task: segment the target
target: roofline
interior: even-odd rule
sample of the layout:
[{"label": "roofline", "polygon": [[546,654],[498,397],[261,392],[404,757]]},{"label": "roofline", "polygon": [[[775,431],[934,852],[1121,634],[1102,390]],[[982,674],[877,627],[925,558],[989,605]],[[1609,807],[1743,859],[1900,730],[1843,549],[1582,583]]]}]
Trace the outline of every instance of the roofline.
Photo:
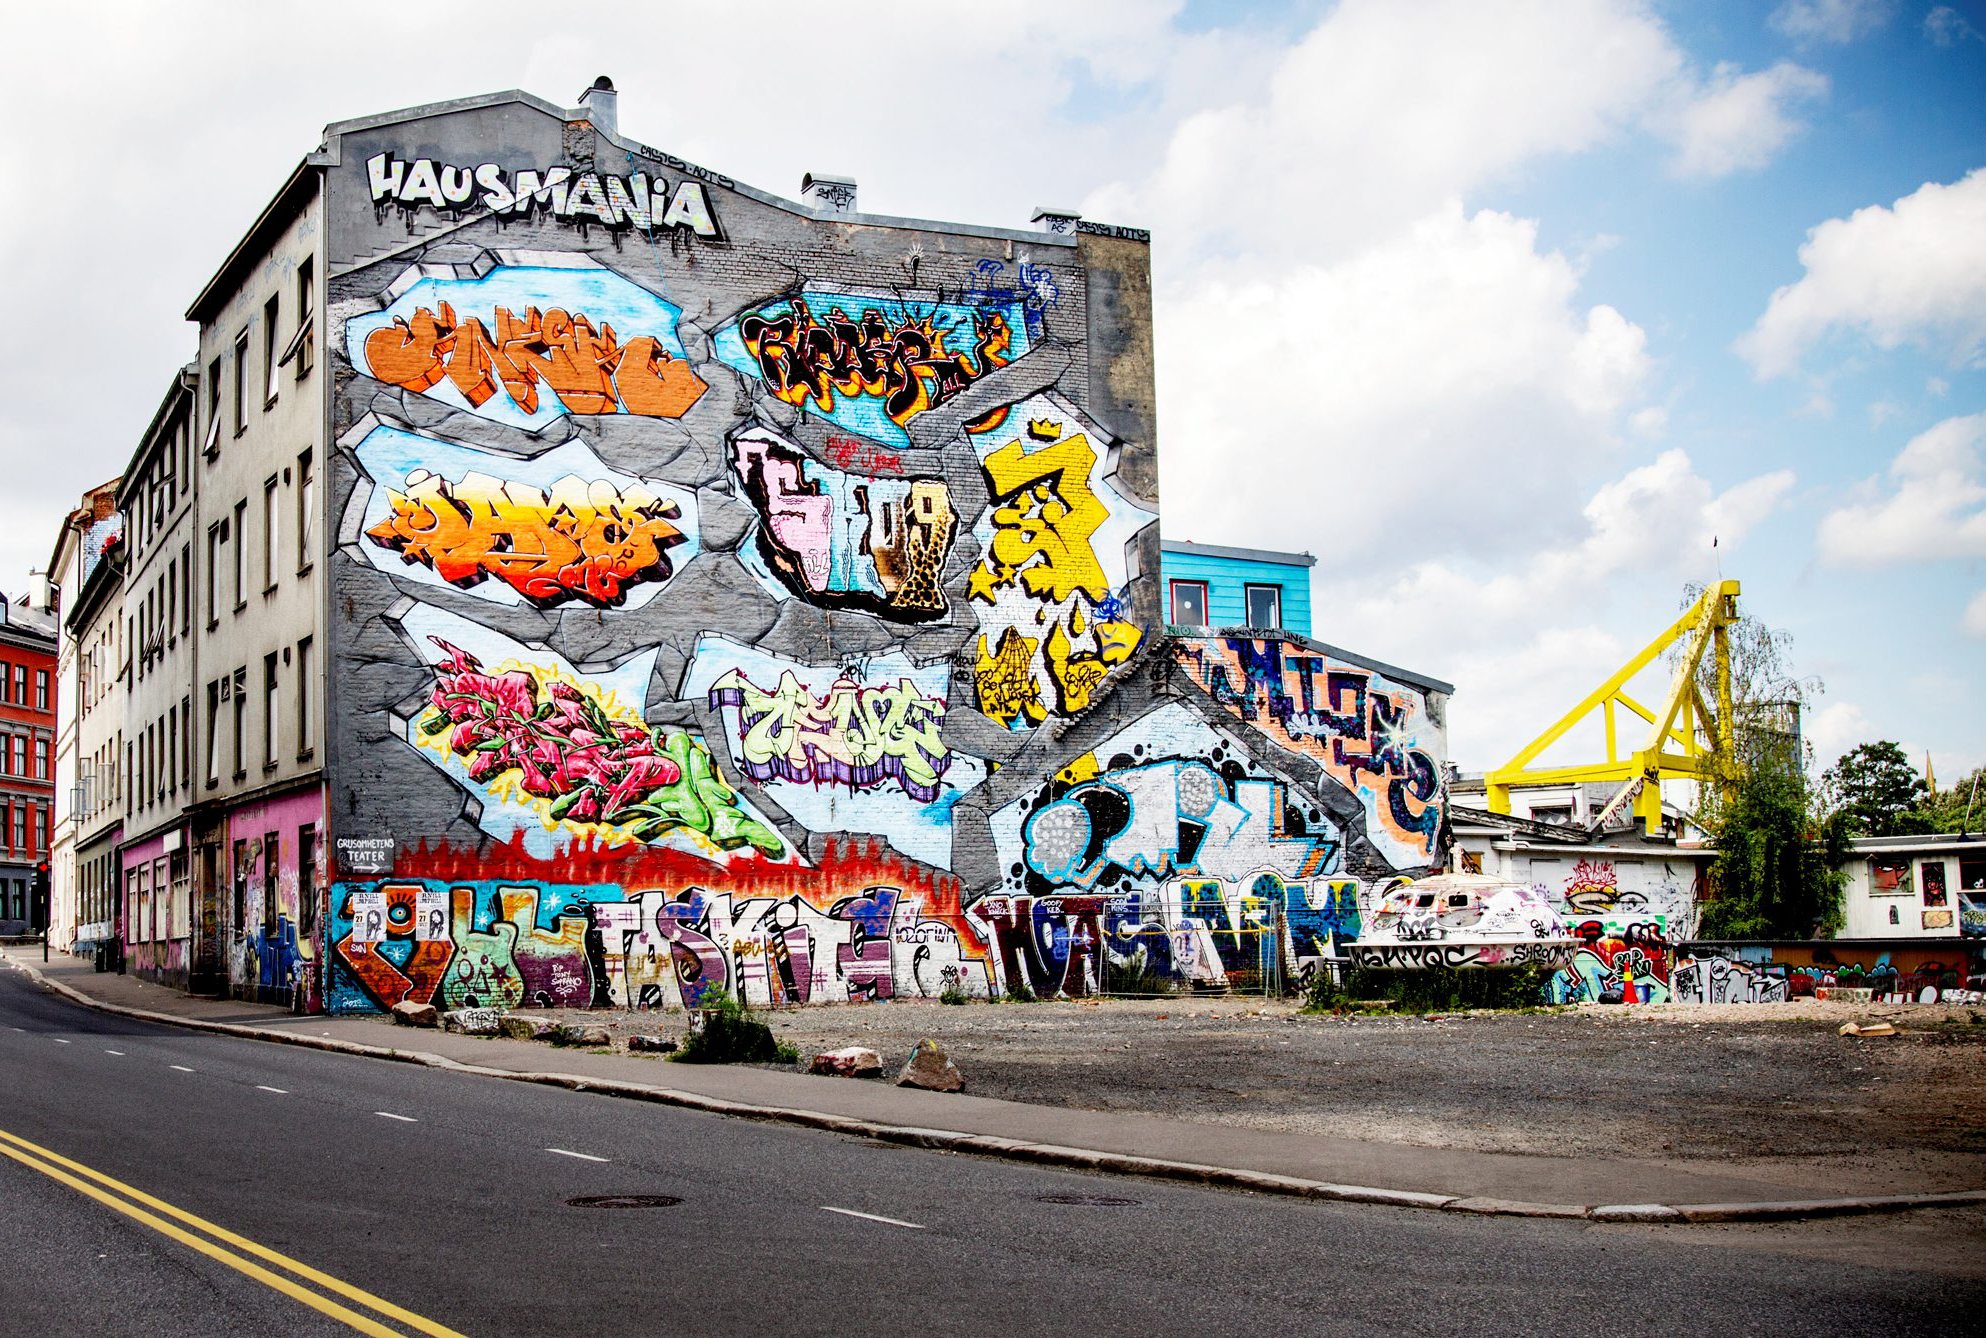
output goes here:
[{"label": "roofline", "polygon": [[315,154],[301,161],[186,310],[185,319],[202,324],[233,290],[235,279],[266,251],[272,238],[287,225],[317,191]]},{"label": "roofline", "polygon": [[1979,833],[1927,833],[1914,835],[1854,837],[1850,841],[1850,849],[1857,852],[1911,851],[1960,846],[1986,845],[1986,836]]},{"label": "roofline", "polygon": [[108,591],[121,586],[125,572],[125,546],[121,543],[116,551],[105,556],[85,580],[74,605],[63,619],[61,626],[73,636],[77,628],[87,622],[109,602]]},{"label": "roofline", "polygon": [[1160,544],[1162,552],[1172,552],[1264,562],[1279,565],[1314,567],[1317,558],[1307,552],[1301,553],[1206,544],[1180,540],[1167,540],[1162,538]]},{"label": "roofline", "polygon": [[[588,121],[601,137],[625,152],[648,159],[765,204],[805,218],[835,222],[934,231],[1042,246],[1074,248],[1080,244],[1077,235],[853,212],[818,210],[741,182],[600,126],[587,107],[564,108],[525,90],[513,89],[436,102],[334,122],[326,126],[324,143],[303,162],[314,169],[342,165],[340,140],[343,135],[402,122],[508,104],[520,104],[567,122]],[[1091,223],[1077,230],[1121,236],[1128,232],[1149,245],[1149,234],[1141,229],[1126,229]]]},{"label": "roofline", "polygon": [[117,485],[115,500],[120,510],[127,510],[128,488],[134,484],[143,467],[162,440],[160,429],[178,400],[194,398],[194,392],[191,382],[197,375],[197,362],[189,362],[177,370],[149,424],[141,435],[139,442]]},{"label": "roofline", "polygon": [[[80,528],[81,507],[70,510],[59,527],[45,571],[52,582],[61,566],[60,559],[63,548],[71,532]],[[116,491],[121,488],[122,480],[121,475],[84,490],[81,495],[85,497],[107,488],[112,489],[114,502]]]}]

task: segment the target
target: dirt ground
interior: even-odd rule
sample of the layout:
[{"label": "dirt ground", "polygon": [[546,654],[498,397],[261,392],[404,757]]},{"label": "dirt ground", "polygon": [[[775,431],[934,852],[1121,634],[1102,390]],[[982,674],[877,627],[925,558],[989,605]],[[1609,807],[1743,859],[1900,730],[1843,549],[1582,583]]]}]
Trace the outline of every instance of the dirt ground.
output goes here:
[{"label": "dirt ground", "polygon": [[[1182,997],[1156,1000],[942,1006],[922,1001],[785,1011],[761,1015],[804,1056],[854,1043],[879,1051],[891,1075],[919,1039],[933,1037],[953,1056],[976,1095],[1093,1110],[1120,1110],[1399,1143],[1496,1151],[1733,1162],[1755,1167],[1813,1158],[1986,1175],[1986,1008],[1805,1002],[1762,1006],[1591,1006],[1537,1013],[1471,1014],[1436,1018],[1304,1016],[1291,1003]],[[619,1038],[638,1031],[678,1037],[687,1028],[683,1014],[587,1013],[568,1019],[608,1025]],[[1902,1034],[1884,1038],[1843,1038],[1837,1028],[1849,1021],[1891,1020]]]}]

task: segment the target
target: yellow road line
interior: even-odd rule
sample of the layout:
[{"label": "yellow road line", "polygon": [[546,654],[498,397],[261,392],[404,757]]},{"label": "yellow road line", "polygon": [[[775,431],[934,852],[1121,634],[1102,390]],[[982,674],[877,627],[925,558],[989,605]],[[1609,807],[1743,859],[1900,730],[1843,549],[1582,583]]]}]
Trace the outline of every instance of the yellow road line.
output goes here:
[{"label": "yellow road line", "polygon": [[[375,1338],[404,1338],[403,1334],[304,1287],[98,1187],[102,1185],[263,1260],[433,1338],[466,1338],[463,1334],[219,1226],[73,1160],[0,1129],[0,1154],[38,1171],[278,1291]],[[92,1185],[77,1176],[98,1182]]]}]

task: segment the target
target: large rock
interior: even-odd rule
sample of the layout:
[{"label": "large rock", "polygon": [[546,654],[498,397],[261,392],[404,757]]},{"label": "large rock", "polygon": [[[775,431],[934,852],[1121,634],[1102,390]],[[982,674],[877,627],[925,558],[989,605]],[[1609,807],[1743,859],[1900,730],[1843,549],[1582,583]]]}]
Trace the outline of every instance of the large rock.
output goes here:
[{"label": "large rock", "polygon": [[958,1092],[964,1089],[964,1079],[959,1069],[935,1041],[928,1038],[919,1042],[900,1071],[896,1081],[896,1085],[942,1092]]},{"label": "large rock", "polygon": [[438,1012],[432,1004],[406,1000],[392,1006],[391,1014],[395,1024],[426,1028],[435,1028],[438,1024]]},{"label": "large rock", "polygon": [[442,1014],[440,1019],[443,1029],[452,1033],[486,1036],[493,1036],[499,1033],[503,1015],[499,1009],[478,1007],[452,1010]]},{"label": "large rock", "polygon": [[562,1046],[591,1048],[612,1047],[612,1034],[602,1025],[562,1024],[551,1028],[542,1036],[554,1044]]},{"label": "large rock", "polygon": [[810,1065],[810,1073],[822,1075],[866,1078],[880,1075],[882,1068],[881,1058],[876,1051],[860,1046],[849,1046],[842,1049],[815,1054]]},{"label": "large rock", "polygon": [[651,1034],[635,1034],[628,1037],[627,1048],[632,1053],[674,1053],[678,1048],[678,1042],[673,1039]]},{"label": "large rock", "polygon": [[499,1024],[502,1035],[510,1038],[524,1040],[535,1040],[552,1030],[550,1023],[542,1019],[512,1013],[504,1016]]}]

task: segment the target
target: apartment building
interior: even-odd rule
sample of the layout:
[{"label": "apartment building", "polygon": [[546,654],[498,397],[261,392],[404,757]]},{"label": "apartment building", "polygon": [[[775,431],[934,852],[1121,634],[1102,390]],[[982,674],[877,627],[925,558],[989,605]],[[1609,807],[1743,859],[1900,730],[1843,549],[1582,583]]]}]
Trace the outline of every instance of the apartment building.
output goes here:
[{"label": "apartment building", "polygon": [[74,951],[91,953],[104,944],[110,960],[121,961],[123,920],[121,863],[119,857],[129,765],[122,707],[132,648],[124,620],[123,593],[127,546],[120,512],[116,540],[103,546],[95,560],[84,563],[80,587],[64,589],[62,631],[76,667],[74,742],[76,779],[68,802],[76,916]]},{"label": "apartment building", "polygon": [[[323,501],[318,486],[327,408],[325,377],[318,365],[316,325],[322,306],[321,201],[318,170],[301,164],[188,309],[199,330],[197,440],[193,513],[187,526],[197,575],[188,696],[194,731],[189,826],[194,913],[200,920],[189,970],[196,986],[304,1009],[313,1006],[322,814]],[[169,884],[172,870],[163,832],[157,849],[145,847],[155,879],[162,858]],[[164,695],[151,705],[167,709],[166,748],[171,748],[171,706]]]},{"label": "apartment building", "polygon": [[[82,797],[78,749],[78,715],[83,657],[74,638],[61,628],[56,663],[55,787],[51,843],[51,946],[58,951],[91,954],[103,937],[100,922],[93,922],[89,935],[81,932],[84,920],[74,842],[77,814]],[[65,591],[71,599],[79,595],[98,564],[124,541],[124,517],[116,508],[117,478],[84,492],[77,507],[63,519],[47,568],[52,584],[53,604],[59,609]]]},{"label": "apartment building", "polygon": [[27,595],[11,601],[0,595],[0,935],[42,928],[47,909],[38,904],[36,872],[48,862],[54,787],[55,663],[56,640],[53,620],[37,600]]},{"label": "apartment building", "polygon": [[192,851],[186,810],[194,799],[194,645],[195,535],[193,471],[198,378],[191,364],[175,373],[123,476],[116,503],[126,519],[122,615],[130,656],[121,704],[130,767],[121,802],[122,832],[118,850],[126,967],[136,974],[181,987],[189,985],[194,923],[190,872]]}]

